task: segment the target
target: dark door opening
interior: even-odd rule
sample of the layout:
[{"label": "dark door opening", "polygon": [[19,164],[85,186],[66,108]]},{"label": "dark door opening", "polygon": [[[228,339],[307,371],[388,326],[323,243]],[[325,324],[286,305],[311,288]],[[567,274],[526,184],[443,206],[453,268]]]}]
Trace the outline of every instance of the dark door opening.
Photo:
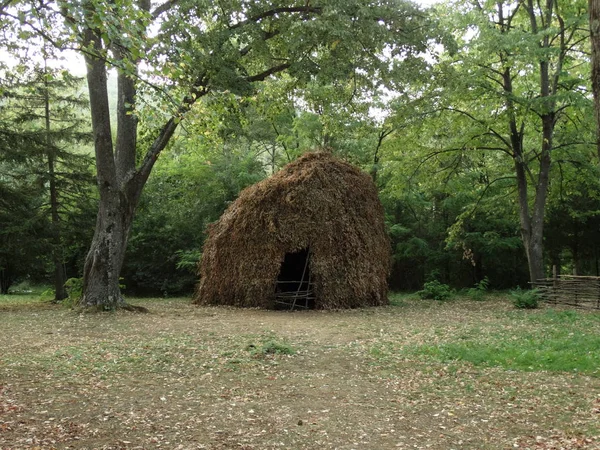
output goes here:
[{"label": "dark door opening", "polygon": [[310,253],[309,249],[304,249],[297,252],[290,253],[286,253],[282,263],[276,285],[275,300],[275,309],[283,309],[287,310],[302,309],[315,309],[315,300],[310,271]]}]

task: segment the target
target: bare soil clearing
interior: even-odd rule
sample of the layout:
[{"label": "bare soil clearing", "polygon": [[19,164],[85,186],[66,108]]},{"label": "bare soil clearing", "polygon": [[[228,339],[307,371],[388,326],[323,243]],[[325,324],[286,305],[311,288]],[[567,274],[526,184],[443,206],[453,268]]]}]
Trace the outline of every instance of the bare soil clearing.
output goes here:
[{"label": "bare soil clearing", "polygon": [[[512,333],[523,327],[540,327],[527,319],[544,311],[515,311],[504,297],[484,302],[461,300],[445,303],[406,300],[398,306],[331,312],[285,312],[194,307],[186,299],[133,301],[147,307],[152,313],[143,315],[126,312],[84,315],[56,307],[0,305],[0,449],[60,448],[97,449],[163,448],[176,449],[509,449],[600,449],[600,375],[558,372],[512,370],[437,359],[402,349],[472,339],[500,333]],[[597,327],[583,332],[600,333],[600,320]]]}]

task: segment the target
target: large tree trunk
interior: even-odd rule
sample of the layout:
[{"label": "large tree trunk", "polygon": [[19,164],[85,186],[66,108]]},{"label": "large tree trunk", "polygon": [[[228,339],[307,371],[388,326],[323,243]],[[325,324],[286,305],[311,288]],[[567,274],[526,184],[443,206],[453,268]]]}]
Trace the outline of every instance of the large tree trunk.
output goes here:
[{"label": "large tree trunk", "polygon": [[[120,289],[119,276],[123,265],[128,237],[141,193],[159,153],[164,149],[175,131],[178,121],[173,117],[164,126],[148,151],[140,167],[136,168],[137,117],[134,112],[136,91],[135,84],[135,73],[122,69],[118,69],[118,92],[116,141],[113,146],[108,96],[106,62],[104,58],[89,51],[86,55],[87,75],[96,161],[97,178],[100,200],[94,237],[85,262],[83,281],[83,295],[79,303],[85,307],[98,307],[102,309],[134,308],[126,304]],[[89,29],[85,33],[86,44],[100,56],[104,50],[100,33]],[[112,50],[117,59],[127,58],[118,47]],[[193,104],[197,95],[187,101],[186,106]]]},{"label": "large tree trunk", "polygon": [[[506,105],[510,115],[509,126],[509,132],[517,183],[520,229],[529,269],[530,281],[535,281],[543,277],[544,272],[543,257],[543,221],[547,188],[547,180],[542,189],[536,189],[536,197],[533,208],[533,215],[530,210],[528,191],[529,187],[527,176],[527,164],[525,160],[523,145],[523,128],[518,128],[513,102],[507,95]],[[510,68],[506,67],[503,74],[503,81],[505,92],[512,95],[512,78]],[[550,158],[546,158],[544,163],[549,164],[545,173],[546,178],[549,172]],[[538,181],[542,179],[541,174],[543,163],[540,168],[540,177]]]},{"label": "large tree trunk", "polygon": [[[549,114],[543,117],[542,149],[534,202],[531,209],[529,203],[527,169],[523,146],[523,133],[517,126],[516,120],[513,114],[509,123],[510,137],[517,183],[521,235],[526,254],[531,282],[544,278],[543,237],[545,209],[548,190],[553,136],[554,114]],[[506,68],[504,80],[506,92],[512,92],[510,71]],[[507,104],[508,109],[512,112],[512,103],[508,99]]]},{"label": "large tree trunk", "polygon": [[[543,251],[544,219],[549,186],[550,171],[552,160],[551,156],[556,118],[556,102],[555,97],[563,61],[567,51],[567,47],[564,38],[564,21],[558,20],[561,29],[560,38],[560,52],[555,63],[554,72],[551,76],[549,61],[544,58],[539,59],[540,77],[539,81],[540,97],[545,100],[544,110],[539,114],[542,124],[541,150],[539,154],[539,166],[537,178],[535,182],[535,195],[531,209],[529,205],[527,171],[521,131],[517,127],[515,116],[511,116],[510,127],[511,143],[513,154],[518,190],[521,232],[529,267],[530,278],[532,282],[545,277]],[[540,23],[544,31],[550,27],[553,19],[554,0],[546,0]],[[528,0],[525,6],[530,20],[532,33],[536,34],[540,31],[533,0]],[[541,34],[540,49],[547,50],[552,46],[548,33]],[[512,94],[511,79],[509,69],[506,69],[504,78],[505,92]],[[508,111],[512,111],[511,99],[507,99]]]},{"label": "large tree trunk", "polygon": [[527,234],[522,233],[522,236],[527,258],[530,277],[531,282],[541,279],[545,277],[543,253],[543,230],[539,229],[535,230]]},{"label": "large tree trunk", "polygon": [[[125,251],[134,211],[123,204],[124,198],[118,191],[110,195],[101,198],[94,237],[85,262],[84,273],[83,296],[81,300],[81,305],[87,307],[98,307],[102,309],[115,309],[126,305],[120,290],[119,278],[125,255]],[[124,214],[124,210],[130,212]]]},{"label": "large tree trunk", "polygon": [[[93,240],[84,265],[83,284],[83,295],[79,303],[85,307],[95,306],[104,309],[113,309],[125,304],[119,285],[119,276],[123,261],[131,217],[125,217],[122,201],[126,199],[121,190],[117,175],[110,120],[106,66],[104,60],[99,56],[86,54],[87,75],[96,161],[97,181],[100,197],[99,208]],[[88,29],[85,33],[86,42],[101,56],[103,48],[99,33]]]},{"label": "large tree trunk", "polygon": [[[543,277],[543,220],[547,188],[539,190],[539,182],[535,194],[544,193],[541,197],[536,196],[533,207],[533,215],[530,208],[528,190],[529,190],[528,169],[523,141],[525,123],[521,122],[521,127],[517,122],[517,116],[512,98],[514,93],[512,82],[513,77],[507,54],[501,52],[500,57],[505,66],[502,75],[502,83],[505,94],[505,103],[509,118],[509,138],[517,183],[517,188],[521,236],[528,263],[530,282]],[[505,16],[502,3],[499,3],[499,22],[503,32],[508,33],[511,29],[511,24],[516,11],[507,17]],[[549,164],[551,159],[547,158],[543,161]],[[541,172],[538,181],[542,179]]]},{"label": "large tree trunk", "polygon": [[595,108],[595,114],[597,130],[596,140],[598,156],[600,160],[600,0],[588,0],[589,8],[590,35],[591,41],[591,74]]}]

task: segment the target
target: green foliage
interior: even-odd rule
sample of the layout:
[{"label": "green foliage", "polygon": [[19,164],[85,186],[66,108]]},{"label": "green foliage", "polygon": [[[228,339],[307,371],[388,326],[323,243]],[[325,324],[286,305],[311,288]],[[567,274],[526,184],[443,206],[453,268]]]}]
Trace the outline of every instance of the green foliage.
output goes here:
[{"label": "green foliage", "polygon": [[[576,0],[550,11],[544,6],[535,11],[537,22],[548,29],[532,30],[528,9],[522,2],[508,0],[495,2],[453,2],[436,6],[441,25],[456,38],[456,48],[446,47],[432,67],[430,80],[414,84],[391,105],[395,114],[387,121],[399,131],[388,138],[383,150],[385,162],[380,172],[383,188],[383,198],[392,226],[396,224],[410,231],[402,238],[394,236],[395,275],[405,283],[415,280],[422,282],[433,269],[439,269],[442,282],[464,286],[487,275],[495,288],[509,288],[528,280],[519,221],[519,198],[524,202],[521,211],[527,209],[532,214],[540,164],[541,116],[555,110],[553,162],[550,185],[551,195],[568,202],[580,190],[582,198],[593,197],[598,178],[589,168],[597,165],[597,158],[586,142],[594,142],[591,103],[577,86],[587,86],[589,65],[581,56],[588,39],[580,33],[585,29],[585,1]],[[564,230],[558,239],[547,239],[548,246],[558,247],[552,256],[559,260],[566,240],[579,258],[585,253],[587,262],[581,269],[593,270],[589,254],[597,252],[597,245],[584,248],[578,238],[585,235],[593,240],[594,222],[570,220],[587,211],[598,211],[593,200],[585,206],[579,201],[573,216],[562,213],[562,228],[558,223],[554,230]],[[555,76],[557,91],[545,99],[540,98],[540,61],[549,62],[551,77]],[[516,194],[515,160],[524,164],[526,186],[521,197]],[[562,23],[571,43],[559,50]],[[576,176],[590,181],[587,189],[579,189],[583,183],[572,183]],[[510,25],[501,26],[498,18],[508,18],[508,10],[512,12]],[[522,141],[524,152],[520,157],[513,145]],[[428,245],[414,246],[414,237]],[[557,64],[558,55],[566,56],[562,64]],[[517,135],[510,138],[511,122]],[[439,248],[443,240],[447,248]]]},{"label": "green foliage", "polygon": [[391,306],[398,307],[402,307],[406,305],[406,301],[414,296],[414,294],[409,294],[397,292],[392,292],[388,293],[388,299]]},{"label": "green foliage", "polygon": [[55,292],[53,288],[48,288],[41,292],[39,299],[42,302],[52,302],[55,297]]},{"label": "green foliage", "polygon": [[253,344],[249,344],[246,348],[246,350],[256,357],[264,357],[270,355],[291,355],[295,354],[294,348],[290,345],[286,343],[282,343],[275,340],[268,340],[258,345]]},{"label": "green foliage", "polygon": [[534,309],[538,308],[539,304],[539,293],[537,289],[522,290],[518,286],[517,289],[513,290],[510,294],[512,298],[513,305],[519,309]]},{"label": "green foliage", "polygon": [[175,148],[163,155],[164,160],[147,184],[141,199],[137,217],[131,233],[123,274],[129,292],[167,296],[191,292],[197,281],[196,267],[199,261],[206,228],[210,223],[218,219],[229,203],[236,198],[240,190],[264,177],[263,167],[253,156],[236,147],[220,152],[203,146],[194,148],[193,144],[201,142],[193,135],[187,139],[182,139]]},{"label": "green foliage", "polygon": [[175,268],[185,270],[193,274],[197,274],[198,266],[201,260],[201,250],[196,249],[186,251],[184,250],[179,250],[175,252],[178,258],[178,261]]},{"label": "green foliage", "polygon": [[423,290],[417,292],[418,296],[422,299],[431,299],[441,301],[447,300],[452,297],[454,293],[450,286],[443,284],[436,280],[424,283]]},{"label": "green foliage", "polygon": [[485,277],[477,283],[476,283],[474,287],[467,290],[467,295],[474,300],[480,301],[484,300],[486,294],[488,290],[490,282],[489,283],[489,278]]},{"label": "green foliage", "polygon": [[43,191],[36,182],[36,177],[30,174],[31,165],[15,165],[7,163],[2,164],[2,153],[0,153],[0,166],[3,174],[0,180],[0,294],[7,294],[12,284],[31,275],[38,281],[41,274],[45,273],[47,260],[44,256],[49,249],[46,232],[47,228],[46,218],[40,211],[44,202]]},{"label": "green foliage", "polygon": [[82,296],[83,292],[83,278],[70,278],[65,282],[65,286],[68,297],[62,301],[62,304],[70,308],[75,307],[78,303]]},{"label": "green foliage", "polygon": [[18,283],[12,286],[9,293],[19,295],[24,295],[33,294],[39,287],[32,285],[29,279],[26,278]]},{"label": "green foliage", "polygon": [[571,151],[563,156],[577,163],[573,166],[565,165],[555,169],[554,175],[560,182],[551,185],[550,196],[545,227],[545,240],[544,245],[552,264],[557,266],[561,273],[572,273],[573,269],[579,274],[596,274],[596,267],[598,251],[600,247],[600,236],[597,231],[600,227],[600,175],[596,156],[590,150],[578,149],[578,151]]},{"label": "green foliage", "polygon": [[94,219],[94,205],[92,161],[87,154],[90,137],[89,126],[84,112],[87,104],[81,93],[81,80],[73,77],[66,71],[52,70],[38,61],[28,61],[0,74],[4,95],[0,111],[0,201],[0,279],[3,290],[22,277],[31,276],[36,282],[45,282],[59,267],[75,274],[79,271],[80,256],[93,233]]}]

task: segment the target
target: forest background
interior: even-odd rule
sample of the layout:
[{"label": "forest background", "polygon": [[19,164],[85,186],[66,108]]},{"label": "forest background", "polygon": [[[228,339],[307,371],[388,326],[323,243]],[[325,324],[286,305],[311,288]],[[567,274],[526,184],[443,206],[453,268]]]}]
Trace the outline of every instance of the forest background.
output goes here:
[{"label": "forest background", "polygon": [[[238,73],[251,69],[230,58],[231,34],[225,44],[209,25],[204,31],[203,53],[173,39],[164,59],[142,54],[133,37],[127,48],[138,66],[132,68],[116,57],[112,63],[136,84],[138,101],[134,109],[118,101],[119,82],[116,69],[109,72],[107,91],[112,107],[113,130],[126,121],[118,114],[138,119],[136,163],[144,165],[144,147],[157,138],[157,128],[188,100],[180,89],[194,77],[192,67],[204,65],[214,72],[210,90],[199,91],[176,122],[178,126],[157,161],[139,199],[120,276],[126,294],[176,295],[190,293],[197,281],[196,268],[208,224],[216,220],[243,188],[264,178],[307,151],[322,147],[369,172],[378,187],[392,243],[393,263],[390,288],[414,291],[433,279],[459,289],[486,280],[491,288],[512,288],[549,273],[554,264],[561,272],[600,275],[600,179],[591,77],[588,5],[584,0],[506,1],[464,0],[437,4],[430,9],[408,2],[322,2],[328,7],[365,20],[364,34],[353,34],[337,16],[320,25],[324,9],[300,12],[318,15],[320,20],[302,19],[303,33],[315,39],[308,49],[292,47],[293,40],[278,42],[280,52],[295,60],[242,78]],[[64,282],[81,278],[96,224],[99,196],[95,178],[94,142],[87,85],[62,57],[64,48],[86,49],[63,25],[74,12],[22,2],[6,2],[0,5],[4,61],[0,69],[0,286],[3,294],[33,283],[53,283],[57,300],[65,297]],[[185,1],[160,25],[174,37],[182,27]],[[246,22],[234,14],[247,8],[246,2],[229,2],[232,10],[226,31]],[[236,58],[253,51],[273,57],[273,49],[249,48],[234,39]],[[270,44],[285,32],[263,28],[261,38]],[[97,5],[93,17],[110,18],[112,12]],[[115,43],[108,25],[103,41]],[[219,59],[206,49],[222,49]],[[222,33],[218,17],[213,28]],[[388,27],[394,18],[400,28]],[[292,20],[284,31],[294,30]]]}]

